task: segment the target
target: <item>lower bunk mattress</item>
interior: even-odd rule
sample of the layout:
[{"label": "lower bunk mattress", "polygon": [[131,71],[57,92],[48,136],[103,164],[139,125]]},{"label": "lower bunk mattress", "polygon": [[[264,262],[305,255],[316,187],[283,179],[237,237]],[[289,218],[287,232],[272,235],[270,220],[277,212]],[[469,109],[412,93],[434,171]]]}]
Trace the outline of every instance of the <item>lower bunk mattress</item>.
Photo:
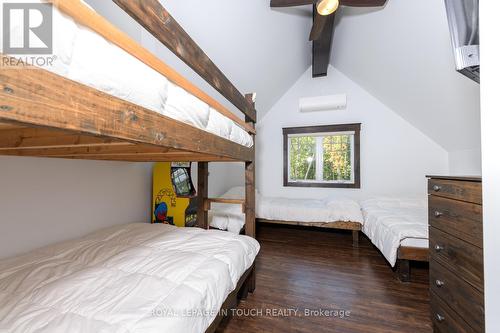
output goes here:
[{"label": "lower bunk mattress", "polygon": [[91,234],[83,238],[43,248],[21,256],[0,261],[0,332],[65,332],[149,332],[204,332],[215,318],[228,295],[235,289],[240,278],[252,265],[260,248],[258,242],[252,238],[219,231],[207,231],[196,228],[181,228],[160,224],[137,223],[112,227]]},{"label": "lower bunk mattress", "polygon": [[424,248],[428,248],[428,219],[427,198],[372,198],[361,203],[364,220],[362,231],[381,252],[390,264],[395,267],[399,246]]},{"label": "lower bunk mattress", "polygon": [[[340,198],[320,200],[312,199],[300,199],[264,197],[258,191],[256,194],[256,217],[260,219],[279,221],[314,223],[330,223],[342,221],[363,223],[363,218],[359,204],[353,200],[345,198]],[[239,233],[245,223],[245,218],[240,205],[216,204],[212,204],[212,209],[209,213],[209,222],[211,227],[236,233]],[[234,187],[220,197],[222,198],[243,199],[245,192],[244,187]]]}]

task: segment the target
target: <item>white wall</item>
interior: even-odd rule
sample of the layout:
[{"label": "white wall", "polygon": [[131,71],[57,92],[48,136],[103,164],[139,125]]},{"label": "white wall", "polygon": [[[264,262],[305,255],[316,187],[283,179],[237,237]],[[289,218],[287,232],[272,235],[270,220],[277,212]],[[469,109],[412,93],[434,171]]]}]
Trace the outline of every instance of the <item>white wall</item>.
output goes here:
[{"label": "white wall", "polygon": [[483,214],[485,285],[485,299],[486,333],[500,333],[500,267],[499,263],[500,245],[498,238],[500,234],[500,207],[499,203],[500,193],[500,159],[498,145],[500,141],[500,132],[497,127],[500,122],[500,95],[498,91],[500,72],[500,45],[498,41],[498,31],[500,31],[500,22],[497,17],[500,10],[500,5],[498,1],[480,1],[481,60],[481,106],[482,128],[482,159],[483,181]]},{"label": "white wall", "polygon": [[462,150],[449,152],[450,175],[470,175],[477,176],[481,175],[481,149],[471,149],[469,150]]},{"label": "white wall", "polygon": [[150,220],[151,168],[149,164],[82,161],[12,157],[0,157],[0,258],[7,257],[55,242],[73,238],[110,225],[133,222],[145,222]]},{"label": "white wall", "polygon": [[[426,195],[426,174],[448,174],[448,155],[446,151],[356,84],[331,66],[328,77],[324,78],[311,79],[311,69],[307,70],[302,76],[265,116],[258,125],[258,143],[257,186],[264,195],[274,196],[305,197],[319,198],[332,195],[348,196],[358,198],[379,194],[396,195]],[[345,189],[329,189],[282,187],[282,157],[283,153],[282,134],[282,127],[351,123],[362,122],[361,143],[361,190]],[[326,95],[347,92],[348,100],[348,110],[311,113],[298,113],[298,98]]]}]

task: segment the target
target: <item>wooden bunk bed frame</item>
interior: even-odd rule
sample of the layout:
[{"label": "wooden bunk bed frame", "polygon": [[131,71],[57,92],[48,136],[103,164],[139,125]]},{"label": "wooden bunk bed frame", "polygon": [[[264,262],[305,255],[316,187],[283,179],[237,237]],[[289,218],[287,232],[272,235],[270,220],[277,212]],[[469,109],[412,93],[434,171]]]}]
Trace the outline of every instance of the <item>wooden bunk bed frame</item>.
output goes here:
[{"label": "wooden bunk bed frame", "polygon": [[[208,162],[245,162],[246,197],[244,202],[245,222],[245,234],[255,238],[255,146],[249,148],[172,119],[155,112],[36,67],[29,67],[6,55],[0,54],[0,59],[4,65],[0,72],[0,155],[92,160],[139,162],[188,161],[199,162],[198,175],[198,199],[201,204],[198,209],[198,226],[208,230],[207,213],[210,207],[208,195]],[[255,138],[256,113],[253,94],[242,95],[157,0],[115,0],[113,1],[189,66],[243,113],[245,120],[241,119],[178,73],[94,11],[78,0],[48,0],[56,7],[82,25],[86,26],[102,36],[238,124]],[[240,280],[238,287],[225,304],[234,306],[234,295],[253,292],[255,288],[255,269],[254,265]]]}]

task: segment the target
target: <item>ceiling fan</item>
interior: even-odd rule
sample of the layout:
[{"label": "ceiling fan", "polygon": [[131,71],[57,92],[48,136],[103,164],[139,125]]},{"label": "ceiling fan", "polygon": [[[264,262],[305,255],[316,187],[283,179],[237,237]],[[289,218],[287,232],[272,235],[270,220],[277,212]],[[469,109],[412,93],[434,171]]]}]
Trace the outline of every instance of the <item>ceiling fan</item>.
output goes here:
[{"label": "ceiling fan", "polygon": [[[270,0],[270,7],[289,7],[307,5],[313,5],[314,9],[313,18],[313,26],[308,40],[313,41],[313,77],[325,76],[329,61],[325,63],[325,56],[329,58],[333,33],[335,14],[339,6],[362,7],[380,7],[384,6],[387,0]],[[321,68],[315,72],[315,57],[316,63],[320,62]]]}]

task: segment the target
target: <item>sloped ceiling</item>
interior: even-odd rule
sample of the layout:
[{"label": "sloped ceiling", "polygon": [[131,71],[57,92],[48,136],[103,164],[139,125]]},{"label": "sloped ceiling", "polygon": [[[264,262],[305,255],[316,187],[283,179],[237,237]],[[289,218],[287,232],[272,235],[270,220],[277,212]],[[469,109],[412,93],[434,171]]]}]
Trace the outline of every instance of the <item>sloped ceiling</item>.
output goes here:
[{"label": "sloped ceiling", "polygon": [[[455,71],[444,4],[444,0],[389,0],[384,9],[369,9],[341,7],[334,36],[331,64],[447,150],[452,151],[480,148],[479,85]],[[164,6],[243,93],[257,91],[257,108],[260,119],[311,65],[311,43],[307,40],[312,23],[310,6],[279,9],[270,9],[268,0],[160,0]],[[231,107],[222,97],[176,57],[140,27],[110,1],[87,0],[98,11],[142,43],[210,94]]]},{"label": "sloped ceiling", "polygon": [[[162,3],[166,8],[242,93],[257,92],[257,109],[261,117],[279,99],[310,65],[310,50],[308,36],[311,23],[310,12],[302,8],[285,11],[270,10],[269,0],[212,0],[208,1],[194,0],[163,0]],[[168,56],[169,63],[173,63],[187,76],[193,78],[191,71],[183,70],[183,66],[176,57]],[[214,90],[212,95],[218,94]]]},{"label": "sloped ceiling", "polygon": [[331,62],[337,68],[439,144],[449,151],[480,148],[479,85],[454,71],[454,63],[444,3],[442,0],[388,0],[386,8],[379,10],[342,7],[342,14],[335,31]]}]

